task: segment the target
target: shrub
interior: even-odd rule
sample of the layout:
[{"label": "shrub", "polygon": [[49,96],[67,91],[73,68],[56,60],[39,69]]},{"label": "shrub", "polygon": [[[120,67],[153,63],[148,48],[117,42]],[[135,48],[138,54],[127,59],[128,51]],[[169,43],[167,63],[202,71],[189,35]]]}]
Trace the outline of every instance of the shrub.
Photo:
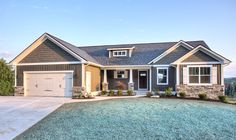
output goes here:
[{"label": "shrub", "polygon": [[207,98],[207,94],[205,93],[202,93],[198,94],[198,95],[201,100],[206,100]]},{"label": "shrub", "polygon": [[89,93],[87,94],[87,98],[92,99],[96,98],[95,97],[93,94]]},{"label": "shrub", "polygon": [[219,100],[222,102],[226,103],[227,101],[227,96],[221,95],[222,96],[218,96]]},{"label": "shrub", "polygon": [[164,92],[162,93],[160,93],[160,97],[166,97],[166,93]]},{"label": "shrub", "polygon": [[169,87],[169,89],[168,87],[165,91],[166,96],[170,97],[171,95],[172,97],[172,93],[173,89]]},{"label": "shrub", "polygon": [[149,97],[153,96],[153,93],[152,92],[148,92],[147,91],[146,96]]},{"label": "shrub", "polygon": [[155,95],[160,95],[160,90],[158,88],[155,92]]},{"label": "shrub", "polygon": [[132,96],[133,94],[133,90],[128,90],[127,93],[128,96]]},{"label": "shrub", "polygon": [[179,94],[181,98],[185,98],[186,97],[186,93],[184,92],[180,92]]},{"label": "shrub", "polygon": [[117,82],[116,84],[116,88],[119,90],[124,90],[126,86],[125,84],[121,82]]},{"label": "shrub", "polygon": [[106,92],[105,90],[101,92],[101,95],[106,95],[107,94],[107,90]]},{"label": "shrub", "polygon": [[117,92],[117,96],[122,96],[123,95],[123,91],[122,90],[118,90]]},{"label": "shrub", "polygon": [[109,96],[114,96],[114,91],[112,90],[109,91]]},{"label": "shrub", "polygon": [[6,96],[13,95],[14,91],[14,76],[10,66],[8,65],[7,64],[5,61],[6,60],[0,59],[0,96]]}]

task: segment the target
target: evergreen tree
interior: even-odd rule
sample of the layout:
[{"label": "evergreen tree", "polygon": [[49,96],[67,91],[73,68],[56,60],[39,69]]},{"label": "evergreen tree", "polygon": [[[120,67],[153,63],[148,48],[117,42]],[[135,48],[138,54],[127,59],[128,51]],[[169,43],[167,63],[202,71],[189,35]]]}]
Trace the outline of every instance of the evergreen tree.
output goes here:
[{"label": "evergreen tree", "polygon": [[13,85],[14,83],[14,76],[10,66],[8,65],[7,64],[5,60],[1,59],[0,60],[0,95],[2,96],[13,95],[14,89]]}]

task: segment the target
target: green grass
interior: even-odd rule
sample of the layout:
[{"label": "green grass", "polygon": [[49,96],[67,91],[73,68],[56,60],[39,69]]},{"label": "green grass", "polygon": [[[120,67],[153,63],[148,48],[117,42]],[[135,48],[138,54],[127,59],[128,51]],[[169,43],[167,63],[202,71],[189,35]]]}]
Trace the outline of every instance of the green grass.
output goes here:
[{"label": "green grass", "polygon": [[103,140],[118,139],[184,139],[236,139],[236,106],[216,102],[198,101],[174,99],[162,99],[140,98],[135,99],[119,99],[103,101],[78,103],[66,104],[61,107],[34,126],[14,139],[20,140],[31,139],[29,140],[40,139],[89,139],[99,139]]}]

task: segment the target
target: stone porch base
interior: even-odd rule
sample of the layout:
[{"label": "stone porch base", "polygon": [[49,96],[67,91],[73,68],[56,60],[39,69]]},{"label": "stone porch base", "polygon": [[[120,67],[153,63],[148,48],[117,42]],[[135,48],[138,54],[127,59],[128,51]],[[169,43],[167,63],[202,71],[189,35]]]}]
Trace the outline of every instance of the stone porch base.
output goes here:
[{"label": "stone porch base", "polygon": [[217,99],[218,101],[218,96],[220,95],[224,95],[224,86],[220,85],[216,85],[202,86],[197,86],[183,85],[179,85],[175,87],[177,88],[176,89],[177,93],[181,92],[185,92],[187,97],[193,97],[198,98],[198,94],[202,93],[206,93],[208,98],[211,99]]}]

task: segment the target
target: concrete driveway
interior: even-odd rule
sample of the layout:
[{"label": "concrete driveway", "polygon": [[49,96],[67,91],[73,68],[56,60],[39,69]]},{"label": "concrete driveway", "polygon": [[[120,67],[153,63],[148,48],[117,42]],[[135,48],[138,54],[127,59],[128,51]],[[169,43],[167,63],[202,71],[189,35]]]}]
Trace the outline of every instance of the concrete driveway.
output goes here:
[{"label": "concrete driveway", "polygon": [[36,123],[55,110],[62,105],[67,102],[70,102],[71,100],[70,98],[44,97],[1,97],[0,95],[0,139],[2,139],[6,140],[11,139],[18,135]]}]

